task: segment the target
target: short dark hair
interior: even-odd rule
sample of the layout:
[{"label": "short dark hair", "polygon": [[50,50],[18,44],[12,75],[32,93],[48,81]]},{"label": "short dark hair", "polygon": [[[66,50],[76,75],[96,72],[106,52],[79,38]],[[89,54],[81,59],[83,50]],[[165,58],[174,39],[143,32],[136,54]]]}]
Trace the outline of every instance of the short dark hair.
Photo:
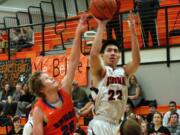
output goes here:
[{"label": "short dark hair", "polygon": [[155,114],[161,115],[160,116],[162,120],[163,118],[163,116],[161,112],[157,111],[153,114],[153,118]]},{"label": "short dark hair", "polygon": [[22,88],[23,84],[21,81],[20,82],[19,80],[16,84],[16,85],[20,85]]},{"label": "short dark hair", "polygon": [[140,124],[135,120],[130,118],[126,120],[123,120],[120,126],[120,129],[119,130],[121,135],[141,135],[141,129]]},{"label": "short dark hair", "polygon": [[172,115],[176,115],[179,120],[179,114],[176,112],[172,112],[170,115],[170,119]]},{"label": "short dark hair", "polygon": [[107,47],[107,46],[112,45],[116,46],[118,48],[119,52],[122,50],[120,43],[116,40],[112,39],[108,40],[104,40],[103,43],[100,53],[104,53],[104,52]]},{"label": "short dark hair", "polygon": [[170,101],[169,104],[174,104],[176,107],[176,102],[174,101]]},{"label": "short dark hair", "polygon": [[13,123],[20,120],[20,117],[18,116],[14,116],[12,122],[13,120]]},{"label": "short dark hair", "polygon": [[149,105],[149,107],[153,107],[157,108],[157,104],[153,102],[152,101]]},{"label": "short dark hair", "polygon": [[36,96],[40,97],[45,98],[45,95],[41,92],[40,91],[40,90],[43,86],[43,84],[41,80],[40,81],[40,77],[43,72],[42,71],[38,71],[34,73],[33,73],[29,79],[28,81],[28,85],[31,92]]}]

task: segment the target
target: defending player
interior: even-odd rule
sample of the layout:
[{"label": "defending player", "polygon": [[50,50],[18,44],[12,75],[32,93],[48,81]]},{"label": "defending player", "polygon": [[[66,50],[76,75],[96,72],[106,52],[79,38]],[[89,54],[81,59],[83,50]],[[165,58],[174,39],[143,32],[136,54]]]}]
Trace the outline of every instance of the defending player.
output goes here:
[{"label": "defending player", "polygon": [[69,65],[67,69],[67,73],[61,83],[60,90],[59,88],[59,84],[51,77],[47,74],[43,72],[37,72],[32,75],[29,82],[29,85],[32,91],[33,92],[39,97],[40,97],[36,103],[35,106],[33,114],[33,120],[34,124],[33,129],[33,134],[36,135],[72,135],[76,128],[76,120],[75,113],[72,100],[71,99],[71,90],[72,82],[74,78],[76,68],[79,62],[80,55],[81,33],[85,30],[86,26],[85,24],[86,20],[86,16],[82,16],[80,20],[79,24],[76,30],[75,37],[71,51]]}]

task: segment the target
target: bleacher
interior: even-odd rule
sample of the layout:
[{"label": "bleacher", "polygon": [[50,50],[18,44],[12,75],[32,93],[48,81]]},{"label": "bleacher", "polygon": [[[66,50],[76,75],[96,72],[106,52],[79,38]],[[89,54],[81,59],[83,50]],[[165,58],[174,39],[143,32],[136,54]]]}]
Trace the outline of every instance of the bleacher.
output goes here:
[{"label": "bleacher", "polygon": [[[160,9],[158,13],[158,34],[161,47],[162,46],[166,46],[166,40],[165,42],[166,37],[165,32],[166,34],[165,27],[165,14],[164,9]],[[63,33],[63,40],[66,41],[72,39],[73,39],[75,31],[78,21],[76,19],[75,21],[71,21],[67,22],[67,26]],[[168,15],[169,19],[168,24],[169,22],[168,29],[169,27],[169,32],[174,29],[174,25],[175,21],[179,21],[180,19],[176,20],[177,15],[179,11],[179,7],[175,7],[177,8],[170,8],[168,11]],[[123,24],[124,46],[125,49],[130,49],[131,47],[130,36],[130,32],[128,29],[128,25],[126,20],[123,20]],[[53,31],[53,28],[48,28],[46,37],[47,39],[47,43],[52,44],[58,44],[56,43],[61,41],[57,41],[58,39],[54,34],[52,31]],[[136,26],[136,29],[139,42],[140,46],[141,49],[142,47],[142,40],[141,25],[139,22]],[[170,37],[169,39],[169,43],[170,45],[179,44],[180,42],[180,38],[176,37]],[[95,26],[97,25],[94,19],[90,19],[89,22],[90,31],[97,27]],[[132,3],[130,4],[127,0],[127,5],[130,5],[128,6],[124,6],[125,8],[121,11],[126,11],[133,8]],[[164,6],[171,5],[171,3],[172,2],[163,1],[161,2],[161,6]],[[64,28],[64,24],[60,24],[57,26],[58,30],[62,30]],[[86,46],[86,41],[83,42],[83,47],[82,47],[85,51],[86,47],[88,51],[90,48]],[[178,22],[175,28],[177,29],[180,29],[180,25]],[[176,4],[179,2],[177,1],[173,1],[172,4]],[[54,42],[51,41],[52,38],[54,38]],[[106,32],[104,35],[104,39],[106,36]],[[136,21],[138,21],[138,18],[136,18]],[[150,46],[152,46],[152,41],[151,44]],[[115,37],[114,33],[113,36]],[[133,1],[128,1],[131,2]]]},{"label": "bleacher", "polygon": [[[62,33],[64,44],[68,41],[73,39],[78,21],[79,20],[69,20],[71,21],[66,21],[66,26],[65,28],[64,23],[60,23],[55,26],[46,26],[45,29],[44,35],[45,39],[44,44],[45,51],[48,51],[53,50],[54,47],[58,45],[58,46],[62,46],[62,41],[60,36],[55,32],[55,28],[53,27],[56,27],[57,31],[62,31]],[[40,32],[35,32],[34,35],[34,43],[33,47],[26,49],[21,50],[25,52],[27,51],[28,55],[25,53],[17,52],[12,55],[13,59],[20,58],[32,58],[38,56],[42,51],[42,33]],[[157,24],[158,28],[158,35],[160,43],[160,46],[166,46],[166,29],[165,14],[165,10],[161,8],[158,12]],[[179,13],[179,7],[175,7],[173,8],[168,8],[168,30],[169,32],[173,30],[174,29],[180,29],[180,17],[177,17]],[[131,48],[131,44],[130,33],[127,22],[126,20],[123,20],[123,29],[124,43],[124,47],[125,49],[129,49]],[[137,34],[139,42],[140,48],[142,48],[142,40],[141,25],[139,21],[137,15],[136,17],[136,23],[137,21],[136,28]],[[121,5],[120,10],[122,13],[129,10],[133,10],[133,4],[132,0],[127,1]],[[179,0],[167,1],[169,0],[164,0],[160,2],[161,6],[161,7],[175,5],[179,4]],[[180,44],[180,40],[179,36],[170,36],[169,39],[169,45],[178,45]],[[96,23],[94,19],[93,18],[89,20],[89,26],[90,30],[91,30],[95,29],[97,24]],[[86,41],[83,41],[82,47],[84,51],[86,48],[89,52],[90,47],[86,45]],[[2,60],[7,60],[8,55],[2,54],[0,54],[1,61]],[[151,38],[150,41],[150,46],[152,46]],[[78,19],[78,16],[73,17]],[[115,37],[114,33],[113,32],[113,37]],[[105,34],[104,39],[106,36],[106,32]],[[174,26],[175,22],[176,20],[176,26],[175,24]]]},{"label": "bleacher", "polygon": [[[134,109],[134,113],[142,116],[147,116],[147,115],[149,112],[149,107],[147,106],[141,106],[139,107]],[[157,107],[157,111],[161,112],[163,115],[168,111],[169,111],[169,106],[165,105],[160,105]],[[180,105],[177,105],[177,108],[180,109]]]}]

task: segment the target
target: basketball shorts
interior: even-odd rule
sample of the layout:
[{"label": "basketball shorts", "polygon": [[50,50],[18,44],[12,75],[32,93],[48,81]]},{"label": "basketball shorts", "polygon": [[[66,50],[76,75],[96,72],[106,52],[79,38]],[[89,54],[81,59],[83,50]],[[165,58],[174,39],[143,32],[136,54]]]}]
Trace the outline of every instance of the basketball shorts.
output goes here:
[{"label": "basketball shorts", "polygon": [[117,131],[119,126],[118,124],[114,124],[104,120],[92,119],[94,120],[90,121],[88,128],[88,135],[115,135],[116,131]]}]

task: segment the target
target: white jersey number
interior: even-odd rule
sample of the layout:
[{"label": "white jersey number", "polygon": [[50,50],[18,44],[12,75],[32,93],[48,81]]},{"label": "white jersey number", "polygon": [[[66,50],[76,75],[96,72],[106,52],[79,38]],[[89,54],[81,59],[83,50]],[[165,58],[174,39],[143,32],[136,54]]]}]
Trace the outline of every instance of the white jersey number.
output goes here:
[{"label": "white jersey number", "polygon": [[110,89],[108,92],[109,98],[108,96],[108,100],[122,100],[122,95],[123,97],[122,93],[122,90],[115,90],[117,91],[113,90]]}]

